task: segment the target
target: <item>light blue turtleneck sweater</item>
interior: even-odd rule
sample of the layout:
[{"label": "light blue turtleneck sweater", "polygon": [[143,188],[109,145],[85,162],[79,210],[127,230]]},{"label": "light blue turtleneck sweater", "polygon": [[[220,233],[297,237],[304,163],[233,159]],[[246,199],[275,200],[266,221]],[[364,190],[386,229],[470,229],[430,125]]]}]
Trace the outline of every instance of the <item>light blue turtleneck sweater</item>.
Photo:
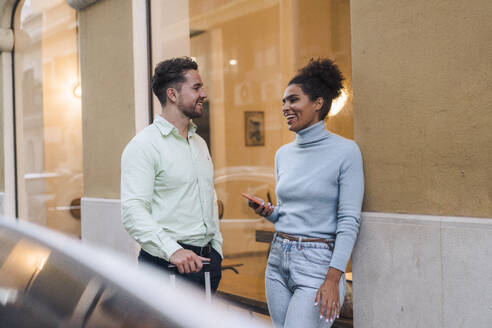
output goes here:
[{"label": "light blue turtleneck sweater", "polygon": [[360,218],[364,189],[364,179],[361,153],[355,142],[331,133],[324,128],[323,121],[297,132],[295,142],[284,145],[277,151],[275,159],[277,205],[273,214],[267,219],[274,223],[276,231],[296,236],[314,238],[336,238],[335,248],[331,259],[330,266],[344,272],[348,262],[359,230]]}]

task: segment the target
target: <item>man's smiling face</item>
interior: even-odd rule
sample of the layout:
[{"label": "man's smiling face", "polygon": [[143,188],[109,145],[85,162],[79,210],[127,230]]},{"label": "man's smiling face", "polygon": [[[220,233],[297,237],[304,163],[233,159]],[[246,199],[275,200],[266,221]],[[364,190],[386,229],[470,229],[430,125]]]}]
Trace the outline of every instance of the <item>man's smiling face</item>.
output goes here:
[{"label": "man's smiling face", "polygon": [[189,70],[184,74],[185,80],[177,91],[177,106],[182,112],[185,116],[191,119],[201,117],[203,113],[204,108],[203,104],[207,96],[207,95],[203,87],[203,83],[198,71],[194,70]]}]

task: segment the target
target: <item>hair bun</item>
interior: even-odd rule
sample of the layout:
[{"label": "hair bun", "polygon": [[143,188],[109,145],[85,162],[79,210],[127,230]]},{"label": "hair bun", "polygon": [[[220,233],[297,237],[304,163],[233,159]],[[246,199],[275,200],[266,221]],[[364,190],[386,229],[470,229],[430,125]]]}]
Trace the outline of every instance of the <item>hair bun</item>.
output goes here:
[{"label": "hair bun", "polygon": [[287,85],[295,84],[299,84],[304,93],[308,95],[311,101],[315,101],[319,97],[323,98],[324,102],[320,112],[320,119],[324,119],[329,111],[332,101],[339,96],[343,87],[342,83],[344,78],[336,64],[331,59],[325,59],[320,58],[316,59],[311,59],[307,65],[298,71],[298,72]]},{"label": "hair bun", "polygon": [[316,59],[311,58],[309,63],[299,71],[299,74],[304,76],[308,78],[314,78],[319,80],[325,86],[328,91],[329,89],[333,99],[339,96],[342,88],[343,88],[342,81],[343,83],[344,78],[337,65],[331,59],[321,58]]}]

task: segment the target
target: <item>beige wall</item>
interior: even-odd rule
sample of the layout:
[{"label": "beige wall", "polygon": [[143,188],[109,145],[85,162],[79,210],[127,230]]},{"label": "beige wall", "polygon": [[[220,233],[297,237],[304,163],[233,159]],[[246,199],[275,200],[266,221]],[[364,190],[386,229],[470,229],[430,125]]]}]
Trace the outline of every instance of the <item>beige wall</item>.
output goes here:
[{"label": "beige wall", "polygon": [[83,139],[84,197],[120,198],[120,159],[122,150],[135,133],[135,115],[132,22],[132,0],[103,0],[79,12],[79,27],[82,88],[83,128]]},{"label": "beige wall", "polygon": [[365,211],[430,214],[461,216],[492,217],[491,199],[491,145],[492,61],[491,25],[492,2],[485,0],[462,1],[390,0],[352,1],[351,6],[352,50],[355,120],[355,138],[363,151],[366,177]]}]

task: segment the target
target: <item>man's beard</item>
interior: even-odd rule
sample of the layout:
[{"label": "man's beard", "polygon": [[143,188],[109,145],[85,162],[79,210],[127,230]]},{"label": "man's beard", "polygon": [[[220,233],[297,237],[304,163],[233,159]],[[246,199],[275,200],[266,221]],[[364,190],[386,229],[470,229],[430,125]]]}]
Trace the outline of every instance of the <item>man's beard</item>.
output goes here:
[{"label": "man's beard", "polygon": [[184,115],[190,119],[198,118],[202,116],[203,112],[203,102],[202,105],[202,112],[197,112],[195,109],[197,104],[196,102],[192,108],[179,104],[178,103],[178,108]]}]

